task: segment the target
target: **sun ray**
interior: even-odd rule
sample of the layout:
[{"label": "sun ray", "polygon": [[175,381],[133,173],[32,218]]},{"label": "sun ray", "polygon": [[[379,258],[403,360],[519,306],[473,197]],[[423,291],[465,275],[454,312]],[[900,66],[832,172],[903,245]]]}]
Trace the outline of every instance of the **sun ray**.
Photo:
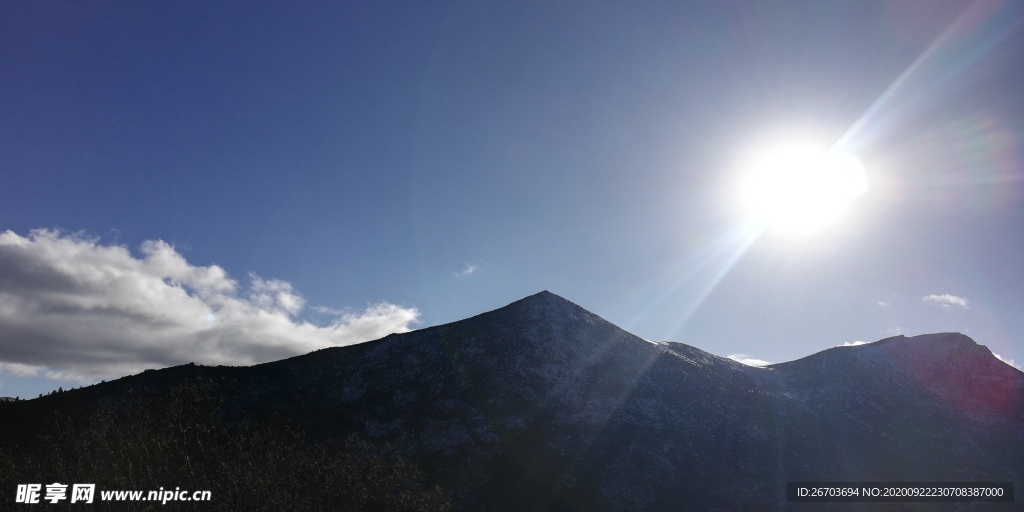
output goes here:
[{"label": "sun ray", "polygon": [[972,3],[894,80],[878,98],[850,127],[839,139],[833,147],[854,151],[860,150],[884,134],[900,121],[923,109],[929,100],[933,105],[941,99],[940,90],[986,55],[1019,26],[1021,5],[1000,0],[986,0]]}]

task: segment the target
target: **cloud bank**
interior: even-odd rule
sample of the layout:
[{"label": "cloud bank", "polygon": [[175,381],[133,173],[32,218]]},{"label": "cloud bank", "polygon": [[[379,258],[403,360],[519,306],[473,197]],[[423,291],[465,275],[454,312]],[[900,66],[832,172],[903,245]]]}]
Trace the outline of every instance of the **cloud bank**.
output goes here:
[{"label": "cloud bank", "polygon": [[9,231],[0,233],[0,370],[18,376],[83,379],[126,375],[145,369],[192,362],[210,365],[248,365],[280,359],[327,347],[353,344],[408,330],[420,315],[416,309],[385,303],[374,304],[360,312],[338,313],[325,325],[315,325],[298,317],[306,306],[304,299],[285,281],[249,276],[249,285],[244,289],[219,266],[196,266],[188,263],[174,247],[160,240],[142,243],[138,257],[122,246],[103,246],[96,240],[49,230],[33,230],[26,238]]},{"label": "cloud bank", "polygon": [[732,354],[727,356],[727,358],[748,366],[759,367],[767,366],[773,363],[752,357],[745,354]]},{"label": "cloud bank", "polygon": [[840,345],[837,345],[837,347],[860,346],[861,345],[868,344],[869,342],[858,340],[857,341],[849,342],[845,342]]},{"label": "cloud bank", "polygon": [[992,354],[999,360],[1019,370],[1024,371],[1024,368],[1021,367],[1021,365],[1017,364],[1014,359],[1004,358],[998,354],[994,353]]},{"label": "cloud bank", "polygon": [[969,309],[967,299],[950,294],[933,294],[922,297],[922,300],[928,303],[939,306],[945,309],[950,309],[953,307],[957,307],[965,309]]}]

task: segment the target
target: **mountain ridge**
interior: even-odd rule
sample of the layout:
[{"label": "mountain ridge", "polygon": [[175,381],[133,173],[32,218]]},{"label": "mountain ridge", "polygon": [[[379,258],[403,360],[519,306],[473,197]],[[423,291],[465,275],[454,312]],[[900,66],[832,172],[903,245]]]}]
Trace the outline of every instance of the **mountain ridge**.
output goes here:
[{"label": "mountain ridge", "polygon": [[[785,504],[785,482],[800,480],[1010,480],[1024,486],[1024,376],[966,336],[948,333],[829,349],[800,359],[763,368],[750,367],[682,343],[647,341],[552,293],[544,291],[473,317],[350,346],[328,348],[283,360],[246,367],[180,366],[152,371],[52,397],[15,404],[27,416],[51,414],[55,410],[82,417],[93,404],[114,404],[130,390],[161,390],[194,378],[215,383],[225,396],[221,414],[242,423],[282,414],[310,438],[331,443],[355,432],[374,444],[389,445],[422,468],[430,481],[452,492],[463,510],[676,510],[674,504],[687,503],[698,509],[777,508]],[[945,344],[938,355],[922,349],[929,340]]]}]

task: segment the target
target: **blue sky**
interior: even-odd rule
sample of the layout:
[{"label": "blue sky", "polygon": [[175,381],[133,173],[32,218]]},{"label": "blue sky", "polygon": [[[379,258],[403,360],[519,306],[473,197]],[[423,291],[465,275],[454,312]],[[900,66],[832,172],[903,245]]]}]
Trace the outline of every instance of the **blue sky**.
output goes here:
[{"label": "blue sky", "polygon": [[[96,2],[5,2],[0,8],[0,232],[0,313],[0,395],[32,396],[55,388],[180,362],[247,364],[465,318],[547,288],[645,338],[685,342],[716,354],[782,362],[847,342],[929,332],[962,331],[1007,359],[1024,361],[1024,267],[1024,92],[1024,14],[1020,3],[995,1],[857,2]],[[815,233],[794,237],[760,228],[736,207],[742,157],[769,140],[796,134],[859,157],[870,184],[845,218]]]}]

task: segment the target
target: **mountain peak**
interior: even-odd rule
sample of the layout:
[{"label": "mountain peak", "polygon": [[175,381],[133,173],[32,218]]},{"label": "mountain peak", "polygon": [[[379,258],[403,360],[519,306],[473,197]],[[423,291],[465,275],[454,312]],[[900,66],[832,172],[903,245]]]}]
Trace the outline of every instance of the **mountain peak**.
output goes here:
[{"label": "mountain peak", "polygon": [[880,340],[879,343],[884,343],[893,342],[898,343],[921,344],[963,345],[978,345],[971,337],[959,332],[941,332],[910,336],[900,335]]},{"label": "mountain peak", "polygon": [[961,408],[976,414],[1004,409],[1019,396],[1022,390],[1020,372],[996,358],[986,346],[981,345],[962,333],[951,332],[885,339],[877,344],[883,354],[913,382]]},{"label": "mountain peak", "polygon": [[878,343],[880,347],[884,347],[891,356],[898,359],[911,359],[945,364],[972,360],[976,361],[991,359],[995,359],[987,347],[979,344],[966,335],[956,332],[946,332],[920,335],[910,337],[900,336],[882,340]]},{"label": "mountain peak", "polygon": [[551,304],[556,304],[565,303],[575,305],[573,302],[547,290],[543,290],[541,291],[514,302],[511,304],[522,303]]},{"label": "mountain peak", "polygon": [[600,317],[578,305],[562,297],[546,290],[537,293],[511,303],[506,306],[485,314],[495,314],[504,313],[518,316],[524,319],[549,321],[584,320],[591,323],[597,320],[603,321]]}]

